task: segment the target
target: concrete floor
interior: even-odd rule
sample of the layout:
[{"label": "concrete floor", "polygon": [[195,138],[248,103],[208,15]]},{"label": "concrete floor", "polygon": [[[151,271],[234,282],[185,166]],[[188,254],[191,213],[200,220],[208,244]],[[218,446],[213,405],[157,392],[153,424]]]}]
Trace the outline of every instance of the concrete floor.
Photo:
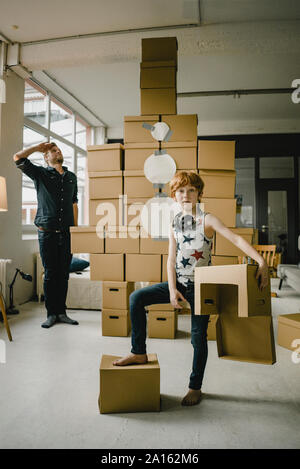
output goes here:
[{"label": "concrete floor", "polygon": [[[218,359],[215,342],[209,342],[209,354],[203,387],[204,397],[199,406],[187,408],[179,404],[186,391],[192,358],[192,349],[189,332],[190,316],[179,316],[179,331],[177,340],[148,339],[148,353],[157,353],[161,369],[162,412],[158,413],[99,414],[98,408],[99,376],[99,362],[102,354],[123,355],[130,351],[130,338],[101,337],[101,312],[93,311],[69,311],[70,316],[80,321],[79,327],[59,324],[48,330],[39,327],[45,316],[43,305],[33,302],[22,305],[20,315],[9,319],[14,341],[9,344],[3,324],[0,325],[0,338],[6,341],[6,364],[0,364],[0,448],[74,448],[123,449],[147,448],[178,449],[227,448],[300,448],[299,430],[300,420],[300,364],[292,363],[290,351],[276,345],[277,363],[272,366],[251,364]],[[272,299],[275,339],[277,332],[277,314],[300,312],[300,295],[288,287],[284,287],[279,298]],[[279,281],[273,279],[273,291]]]}]

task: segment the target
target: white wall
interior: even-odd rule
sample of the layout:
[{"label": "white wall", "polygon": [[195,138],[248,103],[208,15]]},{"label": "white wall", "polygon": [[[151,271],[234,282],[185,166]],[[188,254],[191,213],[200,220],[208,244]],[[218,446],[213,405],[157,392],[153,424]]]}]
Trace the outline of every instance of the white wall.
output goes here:
[{"label": "white wall", "polygon": [[38,246],[37,241],[31,240],[22,240],[22,223],[21,218],[22,196],[22,182],[21,171],[17,169],[13,160],[14,153],[22,149],[23,131],[24,81],[11,72],[6,80],[6,85],[7,95],[6,104],[0,104],[0,175],[6,177],[7,188],[8,212],[0,212],[0,258],[10,258],[13,262],[8,265],[7,276],[7,284],[12,280],[16,268],[19,268],[25,272],[33,275],[33,282],[31,283],[24,280],[19,276],[15,284],[14,291],[14,301],[15,305],[26,301],[31,298],[34,292],[35,281],[34,274],[34,253],[38,251]]}]

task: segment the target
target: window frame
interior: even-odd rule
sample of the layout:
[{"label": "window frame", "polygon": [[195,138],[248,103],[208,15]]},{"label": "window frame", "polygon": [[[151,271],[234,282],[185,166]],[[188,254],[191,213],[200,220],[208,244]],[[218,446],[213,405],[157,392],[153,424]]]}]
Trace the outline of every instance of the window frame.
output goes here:
[{"label": "window frame", "polygon": [[[76,121],[78,120],[81,124],[86,126],[86,130],[87,136],[93,136],[95,131],[93,126],[76,111],[42,85],[31,79],[24,80],[31,86],[46,96],[46,104],[45,125],[42,125],[29,118],[24,115],[23,127],[26,127],[39,134],[48,141],[54,139],[72,148],[74,154],[73,165],[70,169],[72,171],[77,175],[77,160],[79,157],[83,157],[87,158],[87,150],[84,149],[76,144]],[[73,121],[73,133],[72,137],[73,141],[69,141],[52,130],[51,129],[51,100],[57,103],[69,112],[71,113]],[[36,233],[36,228],[34,224],[22,224],[22,232],[27,235]],[[77,221],[81,225],[84,221],[85,213],[85,205],[83,199],[81,210],[81,219]],[[23,199],[22,201],[22,208],[23,206]],[[22,182],[22,188],[23,186],[23,180]]]}]

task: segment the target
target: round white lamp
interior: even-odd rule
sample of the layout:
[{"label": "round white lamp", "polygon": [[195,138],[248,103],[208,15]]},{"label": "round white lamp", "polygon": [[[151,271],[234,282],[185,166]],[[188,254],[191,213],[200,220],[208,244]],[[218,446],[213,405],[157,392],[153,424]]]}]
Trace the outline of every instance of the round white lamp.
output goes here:
[{"label": "round white lamp", "polygon": [[165,184],[169,182],[175,174],[176,170],[176,164],[172,157],[166,153],[163,153],[163,151],[158,151],[153,154],[147,158],[144,164],[144,172],[147,179],[154,184]]}]

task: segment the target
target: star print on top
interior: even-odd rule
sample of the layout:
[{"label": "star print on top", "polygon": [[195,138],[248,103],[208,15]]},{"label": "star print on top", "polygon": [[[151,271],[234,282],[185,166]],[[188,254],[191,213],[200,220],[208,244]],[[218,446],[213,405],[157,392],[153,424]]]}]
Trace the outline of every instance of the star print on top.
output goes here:
[{"label": "star print on top", "polygon": [[187,286],[194,282],[194,271],[195,267],[211,265],[211,258],[212,238],[207,238],[204,233],[204,219],[206,214],[198,206],[196,217],[189,215],[185,215],[181,212],[176,215],[173,220],[172,225],[176,242],[176,275],[179,282],[185,286]]}]

